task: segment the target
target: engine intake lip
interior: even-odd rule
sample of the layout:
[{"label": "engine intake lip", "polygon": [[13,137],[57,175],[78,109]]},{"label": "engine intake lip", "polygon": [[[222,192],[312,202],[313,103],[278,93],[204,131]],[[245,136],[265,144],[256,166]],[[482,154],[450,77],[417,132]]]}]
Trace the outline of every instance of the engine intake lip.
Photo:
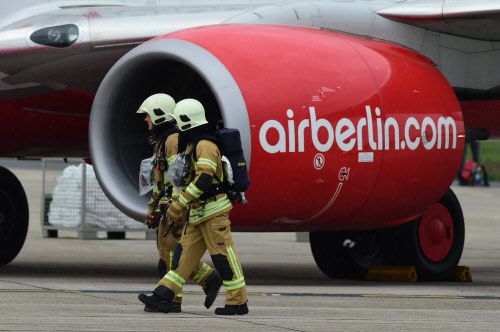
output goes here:
[{"label": "engine intake lip", "polygon": [[123,164],[124,156],[115,145],[116,139],[109,127],[119,110],[115,109],[113,101],[118,98],[119,85],[127,80],[134,79],[130,75],[130,71],[145,61],[172,60],[187,65],[204,79],[216,100],[225,126],[229,128],[238,128],[240,131],[243,148],[249,166],[251,153],[250,126],[248,114],[245,102],[239,87],[227,68],[213,55],[202,47],[186,41],[177,39],[155,39],[144,43],[132,50],[124,56],[112,67],[103,80],[95,97],[90,117],[89,135],[90,153],[96,176],[103,190],[111,201],[123,212],[130,217],[140,221],[144,216],[148,197],[139,197],[137,181],[127,181],[131,178],[122,167],[116,167]]}]

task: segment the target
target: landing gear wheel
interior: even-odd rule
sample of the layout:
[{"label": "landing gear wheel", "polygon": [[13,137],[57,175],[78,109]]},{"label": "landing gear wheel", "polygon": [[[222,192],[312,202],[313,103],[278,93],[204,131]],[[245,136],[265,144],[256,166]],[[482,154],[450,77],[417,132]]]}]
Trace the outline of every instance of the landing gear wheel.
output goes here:
[{"label": "landing gear wheel", "polygon": [[0,167],[0,267],[12,261],[17,256],[23,245],[27,234],[29,218],[28,202],[23,187],[17,178],[7,169]]},{"label": "landing gear wheel", "polygon": [[450,188],[439,202],[430,207],[424,214],[415,221],[402,225],[397,228],[397,236],[400,240],[401,251],[404,256],[401,262],[406,265],[415,265],[419,279],[424,280],[443,280],[448,278],[458,264],[462,254],[464,243],[465,232],[463,214],[458,199]]},{"label": "landing gear wheel", "polygon": [[379,265],[382,263],[383,251],[384,236],[382,231],[366,231],[362,232],[310,232],[310,242],[312,253],[318,267],[323,273],[332,278],[360,279],[365,277],[369,267],[375,265]]}]

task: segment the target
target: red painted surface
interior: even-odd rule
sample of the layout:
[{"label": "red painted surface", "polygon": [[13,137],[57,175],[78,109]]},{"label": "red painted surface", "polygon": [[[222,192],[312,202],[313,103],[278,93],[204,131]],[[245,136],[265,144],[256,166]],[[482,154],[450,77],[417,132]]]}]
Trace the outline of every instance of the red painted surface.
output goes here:
[{"label": "red painted surface", "polygon": [[[439,200],[449,187],[458,169],[463,148],[464,127],[460,107],[454,93],[444,78],[427,59],[409,50],[390,44],[311,29],[285,27],[240,25],[208,27],[184,31],[164,37],[186,40],[205,48],[226,66],[239,86],[245,100],[251,124],[252,150],[250,175],[253,182],[247,196],[250,203],[244,207],[236,207],[231,215],[236,229],[269,230],[360,229],[383,228],[413,219]],[[393,127],[388,126],[388,149],[378,147],[377,122],[378,117],[382,123],[397,122],[400,132],[395,135]],[[456,131],[445,134],[444,126],[440,136],[441,148],[437,148],[438,131],[433,132],[432,123],[436,126],[440,118],[453,120]],[[413,126],[408,126],[407,138],[404,129],[411,117],[420,126],[429,121],[424,134]],[[373,126],[360,125],[367,116],[367,106],[373,118]],[[300,125],[303,121],[303,151],[298,151],[300,146]],[[359,162],[371,152],[374,159],[369,162]],[[409,145],[419,140],[419,146],[410,152]],[[423,147],[424,136],[429,140],[429,150]],[[450,139],[449,148],[444,149],[445,138]],[[350,133],[349,121],[354,125],[354,133]],[[381,109],[381,115],[376,118],[375,109]],[[328,125],[335,135],[328,136]],[[280,152],[268,151],[273,149],[283,147]],[[346,147],[355,140],[352,150]],[[395,147],[395,141],[406,143]],[[370,130],[375,134],[369,142]],[[451,148],[454,138],[457,144]],[[290,138],[294,131],[295,139]]]},{"label": "red painted surface", "polygon": [[452,217],[448,210],[443,205],[436,203],[423,214],[419,223],[418,236],[420,247],[425,257],[433,262],[439,262],[447,257],[452,247],[454,234],[454,229]]},{"label": "red painted surface", "polygon": [[471,101],[462,101],[461,104],[464,117],[464,121],[467,128],[477,128],[475,129],[483,128],[489,130],[491,138],[500,138],[500,100],[473,100]]},{"label": "red painted surface", "polygon": [[89,156],[88,147],[88,126],[89,116],[93,99],[93,95],[88,94],[74,90],[67,89],[62,91],[21,98],[0,100],[0,131],[1,135],[0,146],[0,155],[15,157],[85,157]]},{"label": "red painted surface", "polygon": [[[464,125],[460,107],[452,90],[446,81],[427,59],[409,50],[390,44],[311,29],[284,27],[242,25],[209,27],[189,30],[166,36],[192,42],[206,49],[226,66],[239,86],[245,100],[251,124],[252,150],[250,175],[253,183],[247,195],[250,203],[245,207],[237,206],[231,215],[236,230],[255,230],[373,229],[387,227],[413,219],[435,204],[447,190],[457,172],[463,148]],[[0,154],[4,156],[88,156],[88,116],[94,96],[71,90],[0,102],[1,132]],[[453,134],[443,132],[438,136],[429,124],[424,135],[414,124],[421,126],[426,121],[437,126],[439,118],[452,120],[456,130]],[[444,145],[446,137],[450,140],[448,148],[437,148],[437,139]],[[432,148],[426,149],[423,145],[424,136],[430,140]],[[391,121],[399,126],[398,135],[390,125]],[[378,120],[382,125],[382,134],[378,138]],[[409,150],[409,145],[420,140],[414,150]],[[407,127],[410,118],[415,121]]]}]

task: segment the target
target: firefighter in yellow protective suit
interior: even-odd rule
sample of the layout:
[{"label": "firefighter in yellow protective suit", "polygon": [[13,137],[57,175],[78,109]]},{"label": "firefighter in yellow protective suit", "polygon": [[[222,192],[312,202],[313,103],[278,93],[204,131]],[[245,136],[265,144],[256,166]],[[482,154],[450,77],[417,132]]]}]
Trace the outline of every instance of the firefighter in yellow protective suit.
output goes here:
[{"label": "firefighter in yellow protective suit", "polygon": [[[176,255],[175,250],[182,233],[185,222],[180,220],[175,222],[166,216],[166,210],[172,199],[177,199],[179,195],[179,188],[173,187],[166,179],[166,173],[178,150],[178,136],[177,127],[172,116],[175,103],[174,99],[166,94],[156,94],[147,98],[138,109],[137,113],[146,113],[146,121],[156,141],[154,149],[155,161],[153,172],[153,194],[148,204],[145,224],[150,228],[157,228],[157,246],[160,258],[158,268],[162,276],[178,265],[180,254],[179,248]],[[205,303],[207,308],[212,305],[222,284],[220,275],[205,263],[198,261],[191,279],[201,286],[207,295]],[[173,302],[173,307],[176,312],[181,312],[182,293],[178,293]],[[145,305],[145,311],[157,311],[155,307]]]},{"label": "firefighter in yellow protective suit", "polygon": [[229,212],[233,206],[222,188],[223,171],[220,151],[215,143],[216,139],[210,135],[202,104],[195,99],[186,99],[179,102],[174,111],[174,116],[177,122],[179,130],[179,152],[185,151],[186,170],[182,180],[187,187],[180,194],[178,201],[174,201],[169,207],[167,214],[173,220],[185,220],[187,214],[188,220],[181,241],[182,251],[178,268],[169,271],[160,281],[154,290],[152,295],[140,294],[139,300],[149,306],[155,307],[161,312],[173,312],[173,301],[176,295],[180,293],[186,281],[207,249],[211,256],[214,266],[221,276],[227,293],[224,307],[215,309],[215,313],[219,315],[242,315],[248,313],[246,286],[241,266],[235,251],[230,228]]}]

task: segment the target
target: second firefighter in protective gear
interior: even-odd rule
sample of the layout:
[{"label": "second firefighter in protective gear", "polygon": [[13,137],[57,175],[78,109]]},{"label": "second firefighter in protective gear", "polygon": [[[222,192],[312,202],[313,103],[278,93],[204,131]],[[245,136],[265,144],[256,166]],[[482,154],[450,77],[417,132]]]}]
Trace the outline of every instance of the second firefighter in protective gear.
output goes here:
[{"label": "second firefighter in protective gear", "polygon": [[174,116],[180,129],[179,144],[179,152],[183,152],[188,171],[184,175],[185,189],[180,193],[178,201],[174,201],[169,207],[167,213],[170,220],[184,220],[187,215],[188,221],[180,243],[182,251],[179,266],[166,274],[157,285],[152,295],[140,294],[139,299],[147,305],[156,306],[160,312],[173,312],[172,302],[176,295],[182,292],[183,286],[190,275],[207,249],[211,256],[214,266],[221,276],[227,293],[225,307],[216,309],[215,313],[221,315],[240,315],[248,313],[247,300],[247,292],[242,269],[235,250],[230,227],[229,212],[232,207],[231,202],[221,186],[224,176],[220,152],[208,127],[202,104],[193,99],[187,99],[178,103],[174,111]]},{"label": "second firefighter in protective gear", "polygon": [[[153,191],[151,199],[148,203],[147,214],[145,223],[151,228],[157,228],[157,246],[160,258],[158,265],[158,270],[162,276],[166,274],[177,265],[179,257],[175,258],[175,249],[180,239],[185,220],[178,219],[174,221],[166,216],[166,211],[172,200],[178,199],[179,188],[173,187],[167,180],[166,176],[168,168],[178,151],[178,140],[179,136],[173,114],[173,110],[176,104],[173,98],[166,94],[156,94],[147,98],[139,108],[138,113],[146,113],[146,121],[155,138],[153,180]],[[198,262],[191,279],[202,286],[208,297],[207,303],[209,307],[214,301],[221,283],[219,274],[205,263]],[[179,292],[174,300],[174,311],[179,312],[183,294]],[[154,307],[146,306],[145,311],[158,311]]]}]

